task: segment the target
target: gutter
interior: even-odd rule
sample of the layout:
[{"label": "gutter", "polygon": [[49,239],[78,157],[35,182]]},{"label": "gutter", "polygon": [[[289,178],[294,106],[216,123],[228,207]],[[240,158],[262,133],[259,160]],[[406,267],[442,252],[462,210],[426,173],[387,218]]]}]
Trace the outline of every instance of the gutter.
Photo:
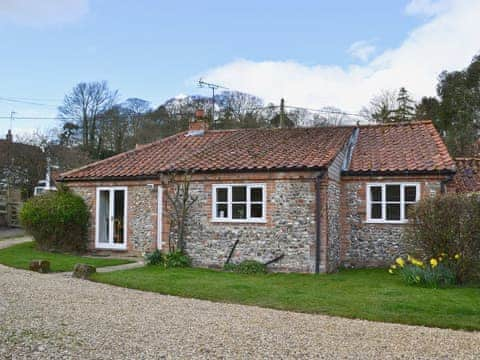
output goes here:
[{"label": "gutter", "polygon": [[315,183],[316,187],[315,186],[316,205],[315,212],[316,234],[315,259],[315,272],[317,275],[320,271],[320,259],[321,253],[320,249],[321,243],[321,182],[326,172],[327,171],[323,171],[318,174],[315,179]]}]

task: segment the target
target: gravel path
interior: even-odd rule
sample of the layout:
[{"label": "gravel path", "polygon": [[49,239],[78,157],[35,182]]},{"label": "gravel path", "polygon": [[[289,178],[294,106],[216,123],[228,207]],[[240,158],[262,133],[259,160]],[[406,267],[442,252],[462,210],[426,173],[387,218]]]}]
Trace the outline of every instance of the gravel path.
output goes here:
[{"label": "gravel path", "polygon": [[465,332],[380,323],[278,311],[238,305],[213,303],[206,301],[179,298],[121,288],[80,280],[57,274],[39,274],[0,266],[0,358],[80,358],[84,359],[211,358],[392,358],[427,358],[436,359],[459,358],[480,358],[480,333]]}]

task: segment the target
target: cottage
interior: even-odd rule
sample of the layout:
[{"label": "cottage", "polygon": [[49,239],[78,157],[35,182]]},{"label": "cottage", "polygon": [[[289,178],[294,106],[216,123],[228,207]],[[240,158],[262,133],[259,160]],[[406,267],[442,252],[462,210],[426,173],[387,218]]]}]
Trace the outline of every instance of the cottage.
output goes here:
[{"label": "cottage", "polygon": [[281,260],[272,264],[272,268],[279,271],[320,272],[333,271],[342,265],[358,267],[384,265],[405,250],[401,235],[408,220],[408,209],[423,197],[443,192],[455,171],[455,164],[431,121],[384,125],[281,129],[210,130],[200,119],[191,123],[190,130],[63,174],[60,179],[85,199],[91,210],[90,250],[95,251],[113,251],[135,253],[165,248],[169,233],[169,219],[165,211],[167,204],[164,177],[171,171],[189,171],[191,175],[190,191],[197,198],[188,221],[186,248],[196,266],[219,267],[223,265],[234,243],[238,240],[233,257],[234,263],[246,259],[255,259],[266,262],[282,255]]}]

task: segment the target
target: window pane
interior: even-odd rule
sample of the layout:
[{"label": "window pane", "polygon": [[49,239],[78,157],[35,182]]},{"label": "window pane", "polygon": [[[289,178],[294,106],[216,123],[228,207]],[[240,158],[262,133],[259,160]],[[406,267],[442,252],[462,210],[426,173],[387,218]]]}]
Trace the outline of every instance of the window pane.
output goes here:
[{"label": "window pane", "polygon": [[374,219],[381,219],[382,217],[382,205],[380,204],[372,204],[371,207],[371,218]]},{"label": "window pane", "polygon": [[227,202],[228,200],[228,190],[225,188],[217,188],[216,191],[216,201],[219,202]]},{"label": "window pane", "polygon": [[259,202],[263,201],[263,189],[261,188],[251,188],[251,195],[250,197],[252,202]]},{"label": "window pane", "polygon": [[124,244],[124,227],[125,195],[125,190],[115,190],[114,193],[114,226],[113,233],[114,243],[120,244]]},{"label": "window pane", "polygon": [[99,193],[99,240],[97,240],[101,243],[109,243],[110,235],[109,236],[110,226],[110,192],[107,190],[101,190]]},{"label": "window pane", "polygon": [[235,219],[246,219],[246,205],[244,204],[232,204],[232,218]]},{"label": "window pane", "polygon": [[400,201],[400,185],[386,185],[386,198],[387,202],[390,201]]},{"label": "window pane", "polygon": [[232,201],[235,202],[237,201],[242,202],[246,201],[246,187],[244,186],[234,186],[236,187],[232,187]]},{"label": "window pane", "polygon": [[374,187],[370,187],[371,201],[382,201],[382,188],[377,186],[372,186]]},{"label": "window pane", "polygon": [[253,218],[262,218],[263,214],[263,208],[262,204],[252,204],[250,210],[250,216]]},{"label": "window pane", "polygon": [[386,220],[400,220],[400,204],[387,204],[386,207]]},{"label": "window pane", "polygon": [[416,186],[405,186],[404,189],[404,195],[405,201],[409,201],[413,202],[416,201]]},{"label": "window pane", "polygon": [[217,208],[216,215],[217,218],[228,218],[228,205],[226,204],[217,204]]}]

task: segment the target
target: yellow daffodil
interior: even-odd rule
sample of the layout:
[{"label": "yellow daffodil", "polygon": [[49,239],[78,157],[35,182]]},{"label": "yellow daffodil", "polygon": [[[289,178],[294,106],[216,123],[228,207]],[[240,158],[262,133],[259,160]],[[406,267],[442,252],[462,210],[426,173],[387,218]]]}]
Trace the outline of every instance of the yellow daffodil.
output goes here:
[{"label": "yellow daffodil", "polygon": [[460,254],[455,254],[454,258],[457,260],[459,260],[461,256]]},{"label": "yellow daffodil", "polygon": [[438,256],[438,260],[440,263],[443,259],[443,258],[441,255],[439,258]]},{"label": "yellow daffodil", "polygon": [[388,272],[391,274],[394,274],[393,270],[391,269],[390,268]]},{"label": "yellow daffodil", "polygon": [[396,264],[397,264],[401,267],[403,267],[405,265],[405,261],[400,257],[399,257],[395,260]]},{"label": "yellow daffodil", "polygon": [[419,267],[423,267],[423,265],[424,265],[422,261],[419,260],[412,257],[411,258],[411,263],[416,266]]},{"label": "yellow daffodil", "polygon": [[392,266],[391,264],[391,269],[395,270],[397,267],[394,263]]},{"label": "yellow daffodil", "polygon": [[434,258],[430,259],[430,264],[432,268],[434,268],[438,265],[438,261]]}]

